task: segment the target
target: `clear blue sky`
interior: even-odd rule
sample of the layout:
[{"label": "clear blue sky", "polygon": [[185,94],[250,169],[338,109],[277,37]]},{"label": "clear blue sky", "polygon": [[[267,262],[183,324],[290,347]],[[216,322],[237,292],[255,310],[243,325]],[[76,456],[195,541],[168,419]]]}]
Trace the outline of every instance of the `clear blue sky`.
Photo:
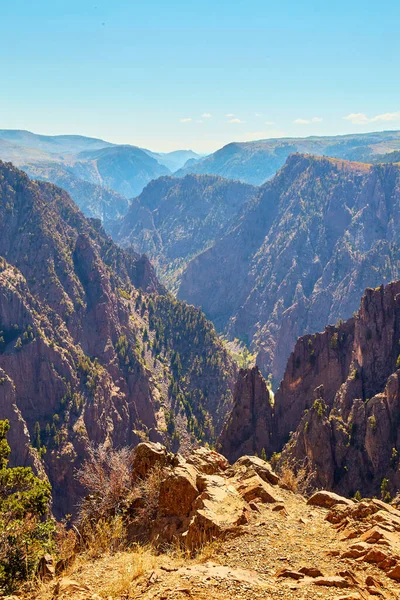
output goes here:
[{"label": "clear blue sky", "polygon": [[46,134],[75,133],[99,137],[118,143],[129,143],[157,150],[188,148],[205,152],[215,149],[230,141],[289,135],[319,135],[400,128],[400,2],[394,0],[375,2],[352,0],[330,2],[305,0],[230,0],[92,0],[2,0],[0,15],[0,128],[18,128]]}]

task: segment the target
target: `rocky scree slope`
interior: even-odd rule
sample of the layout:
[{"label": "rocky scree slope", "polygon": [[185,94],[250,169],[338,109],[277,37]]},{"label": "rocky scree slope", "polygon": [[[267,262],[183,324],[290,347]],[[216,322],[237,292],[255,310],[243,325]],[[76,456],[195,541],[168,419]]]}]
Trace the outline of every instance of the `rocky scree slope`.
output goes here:
[{"label": "rocky scree slope", "polygon": [[380,495],[393,497],[400,491],[400,384],[400,281],[374,289],[367,289],[358,312],[350,320],[325,328],[324,332],[300,337],[288,362],[285,374],[273,402],[266,383],[257,367],[249,371],[241,370],[235,392],[234,408],[220,437],[220,449],[230,460],[235,459],[244,451],[261,453],[263,447],[268,455],[283,450],[279,464],[293,469],[305,479],[304,483],[308,489],[326,488],[352,497],[358,491],[365,496]]},{"label": "rocky scree slope", "polygon": [[162,177],[148,184],[140,196],[132,201],[131,207],[125,217],[120,221],[114,222],[109,230],[115,240],[124,247],[132,246],[134,250],[146,253],[154,264],[161,279],[173,289],[179,286],[180,276],[191,259],[212,245],[222,235],[242,206],[255,195],[257,188],[237,182],[230,181],[214,176],[188,175],[181,179],[170,177]]},{"label": "rocky scree slope", "polygon": [[211,325],[200,311],[174,299],[160,285],[147,258],[118,248],[104,232],[98,221],[86,219],[64,191],[49,183],[30,181],[26,175],[9,164],[0,163],[0,363],[0,413],[12,421],[12,464],[38,464],[40,459],[53,486],[55,514],[72,513],[81,491],[72,474],[85,456],[88,443],[105,443],[116,446],[133,445],[144,438],[162,440],[176,448],[216,438],[231,405],[235,368]]},{"label": "rocky scree slope", "polygon": [[272,181],[260,188],[255,197],[243,207],[225,234],[210,248],[191,261],[182,276],[178,297],[201,307],[219,330],[243,340],[258,352],[257,363],[265,375],[272,373],[276,385],[280,380],[296,339],[305,333],[323,329],[326,324],[352,315],[365,288],[398,279],[400,275],[400,242],[397,225],[400,208],[400,167],[392,164],[375,166],[296,154],[289,157],[284,167]]},{"label": "rocky scree slope", "polygon": [[[392,600],[398,597],[400,581],[400,513],[395,507],[378,500],[353,501],[329,492],[318,492],[307,499],[287,489],[268,463],[254,456],[245,456],[230,465],[225,457],[202,447],[186,456],[168,453],[161,444],[142,443],[133,451],[131,467],[132,493],[130,499],[130,525],[128,532],[132,539],[151,540],[151,545],[89,561],[77,559],[67,572],[41,588],[34,597],[41,600],[49,599],[97,600],[101,597],[175,600],[189,597],[205,600],[211,596],[220,600],[231,598],[280,598],[366,600],[375,596]],[[152,512],[143,519],[147,496],[152,489]],[[147,485],[156,477],[159,486]],[[172,550],[179,544],[181,552]]]}]

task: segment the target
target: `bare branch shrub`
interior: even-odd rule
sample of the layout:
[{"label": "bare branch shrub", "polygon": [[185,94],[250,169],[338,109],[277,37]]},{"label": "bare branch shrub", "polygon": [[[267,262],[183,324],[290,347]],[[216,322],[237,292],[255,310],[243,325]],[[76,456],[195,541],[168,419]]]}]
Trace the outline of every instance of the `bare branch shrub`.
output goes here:
[{"label": "bare branch shrub", "polygon": [[81,501],[79,508],[79,524],[98,522],[103,519],[107,520],[111,517],[120,514],[126,501],[127,496],[131,493],[130,452],[128,448],[124,448],[117,450],[102,444],[97,446],[91,445],[89,449],[88,456],[76,474],[76,478],[88,492],[88,496]]},{"label": "bare branch shrub", "polygon": [[128,448],[117,450],[104,445],[90,446],[87,458],[77,472],[76,477],[89,493],[79,504],[78,525],[82,548],[92,556],[98,556],[107,551],[114,552],[126,548],[129,543],[137,540],[146,541],[149,536],[152,524],[157,514],[161,482],[164,476],[164,469],[157,465],[142,479],[133,481],[131,469],[131,456]]}]

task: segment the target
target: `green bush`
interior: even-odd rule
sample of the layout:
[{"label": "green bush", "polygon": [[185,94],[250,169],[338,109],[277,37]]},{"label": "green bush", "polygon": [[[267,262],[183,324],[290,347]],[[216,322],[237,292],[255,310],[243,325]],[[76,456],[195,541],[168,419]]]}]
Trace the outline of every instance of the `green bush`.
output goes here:
[{"label": "green bush", "polygon": [[52,548],[53,542],[54,523],[49,517],[49,505],[51,497],[50,485],[36,477],[30,467],[8,467],[10,448],[7,441],[7,436],[10,426],[8,420],[0,421],[0,593],[9,593],[16,589],[19,584],[33,575],[41,557]]}]

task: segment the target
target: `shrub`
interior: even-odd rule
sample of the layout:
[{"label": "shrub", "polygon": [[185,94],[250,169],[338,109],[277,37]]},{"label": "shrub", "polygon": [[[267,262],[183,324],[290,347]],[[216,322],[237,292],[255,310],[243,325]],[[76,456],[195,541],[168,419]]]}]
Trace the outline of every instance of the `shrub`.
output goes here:
[{"label": "shrub", "polygon": [[391,500],[391,495],[389,491],[388,492],[389,483],[388,479],[384,478],[381,483],[380,489],[381,493],[381,498],[384,502],[388,502],[388,504]]},{"label": "shrub", "polygon": [[10,428],[9,421],[0,421],[0,591],[8,593],[16,589],[20,583],[32,576],[41,557],[53,547],[54,541],[53,537],[54,527],[53,521],[49,517],[49,505],[51,496],[50,485],[36,477],[30,467],[8,467],[8,461],[10,453],[10,447],[7,442],[7,434]]},{"label": "shrub", "polygon": [[121,513],[125,500],[131,489],[130,460],[130,453],[128,448],[123,448],[119,450],[107,447],[104,443],[98,446],[90,445],[88,451],[88,457],[76,473],[76,477],[80,484],[88,491],[88,495],[81,503],[79,507],[79,520],[81,524],[91,522],[99,522],[103,519],[107,519]]},{"label": "shrub", "polygon": [[333,349],[337,349],[338,345],[338,332],[335,332],[332,336],[330,340],[330,347]]},{"label": "shrub", "polygon": [[274,470],[276,470],[278,466],[279,461],[281,457],[281,453],[275,452],[274,452],[271,457],[270,462],[271,465]]},{"label": "shrub", "polygon": [[143,533],[147,532],[156,517],[157,513],[161,483],[165,475],[164,469],[157,464],[149,472],[144,479],[137,482],[133,493],[131,497],[134,505],[134,499],[140,499],[132,520],[133,525],[137,527]]},{"label": "shrub", "polygon": [[326,406],[325,402],[321,399],[316,399],[313,404],[313,408],[317,413],[317,415],[321,418],[325,412]]},{"label": "shrub", "polygon": [[142,538],[146,536],[157,514],[160,486],[165,471],[160,467],[156,466],[142,479],[132,482],[130,454],[128,447],[118,450],[102,445],[90,447],[88,457],[76,474],[78,481],[86,488],[89,493],[79,506],[78,523],[79,530],[82,537],[83,547],[90,556],[97,557],[107,551],[113,552],[124,549],[134,536]]}]

